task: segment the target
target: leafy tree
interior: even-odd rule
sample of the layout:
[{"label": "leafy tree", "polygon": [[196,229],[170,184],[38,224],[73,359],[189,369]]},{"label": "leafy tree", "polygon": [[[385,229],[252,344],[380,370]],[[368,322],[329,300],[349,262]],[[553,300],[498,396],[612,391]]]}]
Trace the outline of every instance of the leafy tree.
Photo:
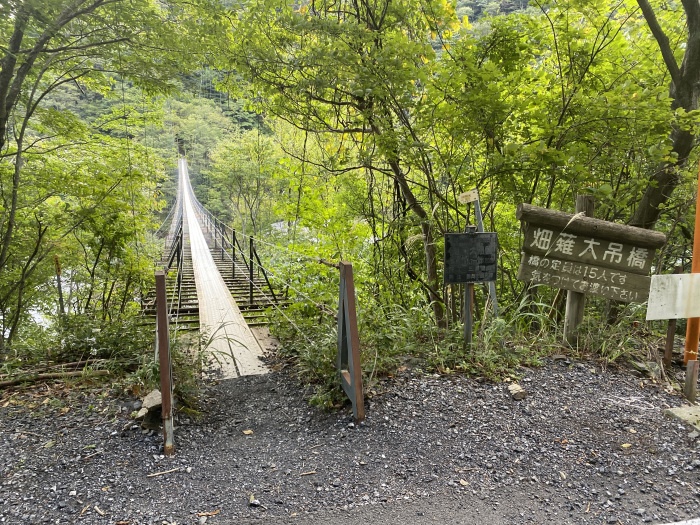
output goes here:
[{"label": "leafy tree", "polygon": [[637,0],[639,6],[657,43],[670,79],[669,93],[671,100],[671,107],[680,118],[672,123],[668,141],[670,146],[664,157],[651,167],[648,185],[631,220],[631,224],[646,228],[653,227],[659,217],[663,205],[668,202],[674,190],[680,183],[682,170],[687,164],[697,137],[698,98],[700,97],[700,3],[696,0],[681,0],[686,22],[686,38],[681,41],[677,39],[671,40],[662,26],[662,22],[675,19],[675,10],[671,10],[667,4],[657,2],[654,6],[647,0]]},{"label": "leafy tree", "polygon": [[[429,74],[428,66],[435,55],[430,39],[431,32],[447,30],[454,22],[452,6],[444,2],[433,3],[428,10],[411,0],[367,4],[316,2],[296,9],[276,1],[262,0],[250,3],[235,24],[235,41],[231,52],[232,64],[226,63],[227,69],[236,68],[251,81],[260,94],[260,103],[267,111],[310,133],[336,135],[356,147],[355,166],[390,178],[397,187],[396,196],[413,219],[413,224],[405,223],[408,229],[418,228],[422,240],[425,278],[414,272],[413,277],[423,285],[433,306],[436,320],[443,324],[444,314],[439,283],[435,224],[431,215],[434,177],[430,159],[423,154],[413,129],[416,107]],[[409,176],[411,167],[403,161],[418,146],[420,182]]]},{"label": "leafy tree", "polygon": [[[139,253],[149,257],[141,239],[150,225],[150,213],[157,204],[150,181],[157,179],[151,170],[159,164],[148,160],[148,155],[134,144],[129,125],[130,107],[122,93],[121,108],[113,115],[120,124],[111,126],[109,120],[84,122],[68,100],[84,102],[90,92],[94,102],[114,94],[113,83],[131,80],[149,93],[171,89],[176,72],[197,64],[194,42],[213,38],[219,25],[215,16],[192,18],[192,11],[207,2],[183,2],[155,3],[145,0],[16,0],[0,4],[0,216],[0,312],[3,328],[2,344],[11,344],[31,308],[43,303],[39,293],[55,270],[49,254],[56,253],[64,276],[79,277],[79,259],[70,259],[78,243],[90,280],[101,272],[98,288],[82,302],[69,302],[77,308],[105,313],[124,310],[123,303],[133,297],[135,282],[129,282],[130,271],[145,271]],[[184,33],[193,38],[189,45],[172,35]]]}]

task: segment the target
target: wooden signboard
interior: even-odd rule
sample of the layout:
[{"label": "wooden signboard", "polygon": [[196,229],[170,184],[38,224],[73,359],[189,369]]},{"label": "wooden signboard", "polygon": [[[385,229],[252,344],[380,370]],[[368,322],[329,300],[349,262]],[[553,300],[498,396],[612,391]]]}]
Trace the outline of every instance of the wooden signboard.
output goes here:
[{"label": "wooden signboard", "polygon": [[666,238],[662,233],[609,222],[580,215],[574,215],[521,203],[516,215],[526,226],[521,263],[517,279],[582,293],[597,295],[624,302],[643,302],[647,300],[650,283],[649,274],[656,249],[665,244]]}]

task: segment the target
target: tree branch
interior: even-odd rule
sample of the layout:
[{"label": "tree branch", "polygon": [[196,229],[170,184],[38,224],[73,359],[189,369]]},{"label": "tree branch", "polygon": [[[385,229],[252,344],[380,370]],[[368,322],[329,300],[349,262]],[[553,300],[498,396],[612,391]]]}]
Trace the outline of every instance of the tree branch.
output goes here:
[{"label": "tree branch", "polygon": [[[681,72],[676,60],[668,38],[661,27],[652,8],[647,0],[636,0],[642,11],[644,17],[660,49],[661,53],[674,85],[678,85],[681,78]],[[698,9],[698,0],[683,0],[684,8],[686,4],[695,4],[695,8]]]}]

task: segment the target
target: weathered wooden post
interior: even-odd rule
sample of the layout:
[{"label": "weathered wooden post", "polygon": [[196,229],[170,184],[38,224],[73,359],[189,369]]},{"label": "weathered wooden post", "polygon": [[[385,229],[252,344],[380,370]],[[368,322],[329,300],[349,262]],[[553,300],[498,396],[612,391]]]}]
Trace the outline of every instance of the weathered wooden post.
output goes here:
[{"label": "weathered wooden post", "polygon": [[[577,342],[577,329],[582,322],[584,317],[585,303],[585,293],[568,290],[565,311],[564,330],[564,339],[570,344],[575,346]],[[576,213],[582,213],[588,217],[593,217],[595,204],[594,200],[591,196],[581,195],[576,196],[576,205],[575,209]]]},{"label": "weathered wooden post", "polygon": [[160,372],[160,381],[162,400],[162,410],[164,450],[164,455],[172,455],[175,450],[174,440],[173,409],[172,375],[167,308],[167,295],[166,290],[165,271],[160,270],[155,272],[156,290],[157,328],[157,347]]}]

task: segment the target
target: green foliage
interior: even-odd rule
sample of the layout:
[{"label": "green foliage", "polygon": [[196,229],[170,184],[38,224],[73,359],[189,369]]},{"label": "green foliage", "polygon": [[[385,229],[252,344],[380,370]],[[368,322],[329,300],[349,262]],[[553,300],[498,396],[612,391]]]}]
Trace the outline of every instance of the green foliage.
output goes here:
[{"label": "green foliage", "polygon": [[140,364],[142,357],[149,354],[153,346],[153,334],[150,327],[144,326],[142,320],[138,318],[127,318],[120,322],[108,322],[97,320],[85,315],[68,315],[62,321],[61,328],[57,335],[56,347],[50,354],[52,358],[62,362],[69,362],[90,359],[103,359],[113,362],[115,367],[125,370],[133,369]]}]

